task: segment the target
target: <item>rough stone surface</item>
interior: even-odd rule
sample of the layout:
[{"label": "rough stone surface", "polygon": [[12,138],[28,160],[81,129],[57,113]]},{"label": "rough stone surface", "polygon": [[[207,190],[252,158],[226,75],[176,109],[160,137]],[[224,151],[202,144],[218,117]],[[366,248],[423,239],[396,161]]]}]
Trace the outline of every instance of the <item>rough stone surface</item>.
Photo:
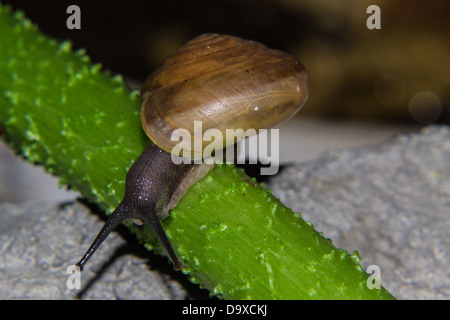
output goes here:
[{"label": "rough stone surface", "polygon": [[[133,236],[127,235],[127,231],[124,227],[121,232],[113,232],[81,273],[81,290],[69,290],[66,284],[69,275],[66,268],[78,261],[102,226],[103,221],[82,204],[77,202],[68,204],[28,202],[20,205],[4,203],[0,205],[0,299],[185,299],[192,296],[187,290],[193,291],[196,295],[196,288],[187,281],[184,276],[174,271],[164,258],[152,254],[139,246]],[[126,240],[120,234],[125,234]],[[209,296],[203,292],[204,297]]]},{"label": "rough stone surface", "polygon": [[318,160],[299,164],[286,168],[267,185],[283,203],[297,212],[301,212],[304,219],[309,221],[338,247],[349,251],[358,250],[362,258],[362,266],[366,269],[370,265],[380,266],[382,284],[398,299],[450,299],[449,249],[450,245],[450,126],[431,126],[418,133],[398,136],[384,143],[377,145],[327,151]]},{"label": "rough stone surface", "polygon": [[[449,255],[450,239],[448,235],[450,224],[450,128],[430,127],[418,134],[403,135],[378,145],[330,151],[315,161],[302,163],[286,168],[266,185],[288,206],[299,212],[338,247],[350,251],[359,250],[363,266],[376,265],[380,267],[382,284],[400,299],[450,299]],[[0,203],[0,299],[166,299],[207,298],[209,293],[189,283],[181,273],[174,272],[166,259],[152,254],[141,248],[125,228],[113,233],[89,262],[81,276],[82,290],[69,290],[66,285],[68,266],[76,263],[104,223],[85,206],[77,202],[68,204],[27,202],[20,204]]]}]

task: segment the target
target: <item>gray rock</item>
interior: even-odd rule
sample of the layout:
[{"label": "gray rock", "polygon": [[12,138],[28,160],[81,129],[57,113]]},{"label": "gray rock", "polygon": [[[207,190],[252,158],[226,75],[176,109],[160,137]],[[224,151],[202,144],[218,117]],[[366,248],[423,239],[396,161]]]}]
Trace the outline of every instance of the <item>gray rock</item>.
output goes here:
[{"label": "gray rock", "polygon": [[[0,299],[175,299],[184,299],[189,296],[183,283],[184,276],[176,274],[165,260],[141,248],[136,249],[131,246],[116,232],[112,233],[81,274],[81,290],[67,288],[67,281],[70,275],[66,269],[78,261],[104,223],[86,207],[80,203],[66,204],[29,202],[19,205],[4,203],[0,205]],[[159,265],[150,261],[155,259],[161,261]]]},{"label": "gray rock", "polygon": [[302,214],[304,219],[313,223],[317,231],[323,232],[325,237],[332,239],[335,246],[349,251],[358,250],[362,258],[361,263],[365,269],[370,265],[380,266],[382,285],[399,299],[450,299],[449,249],[450,245],[450,128],[446,126],[431,126],[418,133],[398,136],[382,144],[328,151],[315,161],[296,164],[285,169],[266,185],[285,205]]}]

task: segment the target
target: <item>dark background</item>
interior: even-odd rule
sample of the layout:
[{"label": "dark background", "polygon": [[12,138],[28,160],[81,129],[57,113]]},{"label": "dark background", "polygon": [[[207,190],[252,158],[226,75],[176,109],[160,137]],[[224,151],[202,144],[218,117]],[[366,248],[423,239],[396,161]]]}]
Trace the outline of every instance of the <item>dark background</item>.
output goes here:
[{"label": "dark background", "polygon": [[[193,37],[206,32],[225,33],[262,42],[268,46],[286,51],[294,55],[306,66],[311,78],[311,96],[300,115],[307,114],[329,119],[360,119],[372,121],[418,123],[449,122],[448,103],[450,99],[450,45],[448,38],[450,27],[448,16],[450,6],[449,2],[436,0],[423,1],[313,0],[295,0],[263,1],[259,0],[145,1],[134,0],[117,2],[105,1],[28,1],[4,1],[16,9],[21,9],[46,34],[59,40],[70,39],[75,49],[85,48],[93,62],[99,62],[114,73],[120,73],[134,86],[138,86],[145,78],[164,58]],[[375,4],[381,8],[381,30],[368,30],[366,26],[367,6]],[[67,6],[77,4],[81,10],[81,30],[70,30],[66,28]],[[427,92],[423,100],[416,111],[412,110],[412,100],[419,92]]]}]

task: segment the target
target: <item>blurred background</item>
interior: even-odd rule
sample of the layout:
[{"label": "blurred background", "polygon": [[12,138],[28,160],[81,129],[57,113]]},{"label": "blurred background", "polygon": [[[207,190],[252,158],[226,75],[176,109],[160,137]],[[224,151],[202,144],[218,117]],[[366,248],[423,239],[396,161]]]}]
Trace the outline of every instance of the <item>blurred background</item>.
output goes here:
[{"label": "blurred background", "polygon": [[[74,49],[84,48],[93,62],[100,62],[106,70],[122,74],[131,88],[138,88],[148,74],[158,66],[162,60],[190,39],[204,32],[224,33],[259,41],[270,47],[286,51],[299,59],[309,71],[311,85],[310,98],[298,115],[280,128],[280,159],[283,164],[314,159],[327,149],[381,142],[398,133],[416,131],[430,123],[450,123],[449,103],[450,99],[450,43],[448,39],[450,28],[450,2],[436,0],[408,2],[404,1],[360,0],[247,0],[183,1],[179,0],[110,2],[102,0],[90,1],[1,1],[23,11],[46,34],[58,40],[71,39]],[[0,142],[0,201],[19,202],[29,200],[71,200],[77,195],[57,188],[57,179],[43,173],[43,169],[26,164]],[[66,28],[67,6],[77,4],[81,10],[81,30],[70,30]],[[377,4],[381,10],[381,29],[369,30],[366,25],[368,5]]]}]

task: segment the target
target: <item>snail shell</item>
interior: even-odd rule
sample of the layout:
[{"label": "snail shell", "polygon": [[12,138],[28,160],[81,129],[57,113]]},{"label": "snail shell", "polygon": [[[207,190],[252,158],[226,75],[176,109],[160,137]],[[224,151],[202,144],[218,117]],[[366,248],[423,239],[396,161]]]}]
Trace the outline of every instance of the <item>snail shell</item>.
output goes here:
[{"label": "snail shell", "polygon": [[[161,67],[151,74],[141,89],[143,100],[141,111],[141,119],[143,128],[152,141],[169,154],[180,141],[171,141],[172,132],[176,129],[187,129],[191,135],[191,141],[185,148],[187,155],[197,159],[203,155],[191,148],[194,144],[194,121],[202,121],[202,134],[209,129],[219,129],[223,136],[223,146],[228,147],[226,129],[268,129],[289,119],[300,109],[306,100],[309,92],[308,77],[303,65],[290,55],[281,51],[269,49],[260,43],[226,35],[204,34],[193,39],[164,61]],[[202,142],[203,150],[210,142]],[[234,143],[228,138],[228,145]]]}]

